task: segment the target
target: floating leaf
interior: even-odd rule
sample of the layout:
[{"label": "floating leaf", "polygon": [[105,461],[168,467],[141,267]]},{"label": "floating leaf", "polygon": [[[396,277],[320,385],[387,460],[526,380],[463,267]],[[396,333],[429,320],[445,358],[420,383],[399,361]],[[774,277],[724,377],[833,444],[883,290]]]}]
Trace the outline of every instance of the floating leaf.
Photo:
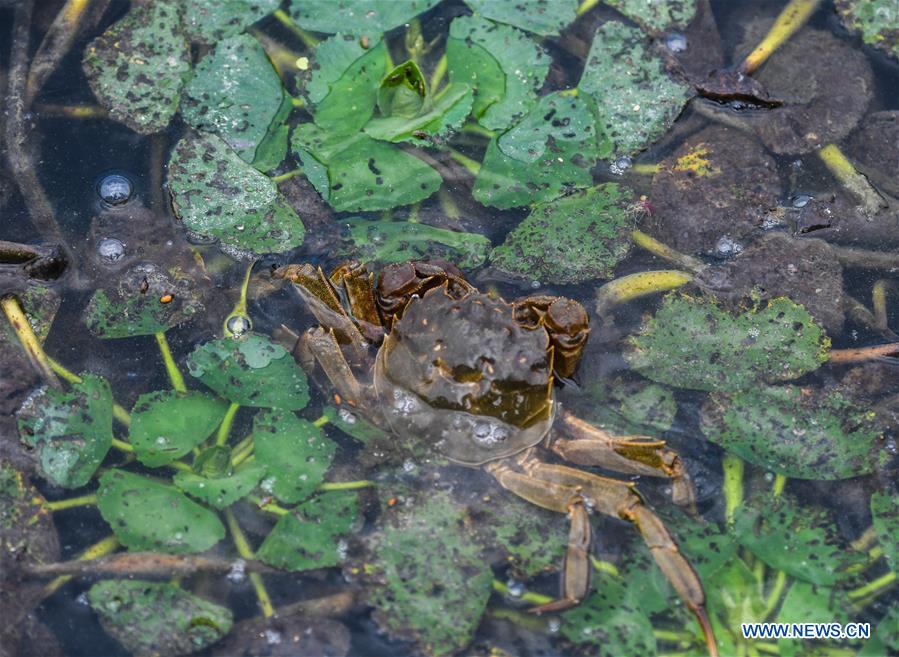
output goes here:
[{"label": "floating leaf", "polygon": [[658,654],[651,621],[639,606],[629,600],[629,586],[616,578],[603,576],[597,586],[597,590],[578,606],[562,614],[561,634],[572,643],[591,646],[591,653],[603,657],[616,657],[620,655],[631,655],[652,656]]},{"label": "floating leaf", "polygon": [[485,263],[491,244],[490,240],[479,234],[458,232],[425,224],[400,221],[371,221],[358,217],[341,220],[341,225],[346,227],[349,244],[341,253],[364,262],[394,263],[410,260],[445,259],[453,262],[463,269],[474,269]]},{"label": "floating leaf", "polygon": [[267,467],[267,475],[260,486],[281,501],[292,504],[307,499],[320,484],[329,468],[336,449],[336,444],[324,435],[319,427],[306,420],[299,418],[291,412],[270,411],[257,414],[254,420],[253,438],[256,461]]},{"label": "floating leaf", "polygon": [[576,19],[577,0],[517,0],[504,2],[495,0],[465,0],[475,13],[500,23],[504,23],[544,36],[558,35],[560,31]]},{"label": "floating leaf", "polygon": [[113,468],[100,476],[100,486],[97,492],[100,513],[121,543],[132,550],[153,550],[169,553],[191,553],[202,552],[210,548],[225,536],[225,528],[214,513],[192,501],[173,487],[152,479]]},{"label": "floating leaf", "polygon": [[90,42],[86,47],[83,62],[84,71],[93,92],[112,118],[143,134],[158,132],[167,126],[177,109],[181,90],[190,69],[190,55],[187,41],[181,31],[181,10],[178,2],[171,0],[158,0],[150,3],[133,5],[125,17],[108,28],[104,34]]},{"label": "floating leaf", "polygon": [[[371,50],[371,43],[369,49],[363,48],[358,37],[351,34],[337,34],[317,44],[314,53],[314,64],[310,75],[303,90],[311,104],[315,106],[325,98],[331,90],[333,86],[353,64]],[[377,41],[374,46],[379,46]]]},{"label": "floating leaf", "polygon": [[376,610],[375,617],[380,626],[395,635],[415,641],[426,655],[441,656],[456,652],[468,644],[480,622],[490,595],[492,572],[481,556],[481,549],[466,532],[463,511],[444,491],[434,490],[406,505],[391,507],[383,516],[387,523],[374,537],[371,552],[375,561],[367,565],[374,584],[369,590],[369,600]]},{"label": "floating leaf", "polygon": [[604,4],[611,6],[627,17],[651,32],[662,32],[674,29],[683,29],[687,27],[696,13],[696,0],[666,0],[662,2],[648,2],[644,0],[603,0]]},{"label": "floating leaf", "polygon": [[863,555],[852,551],[840,540],[840,536],[828,513],[821,509],[799,505],[788,496],[762,495],[737,508],[732,532],[736,541],[770,566],[803,581],[819,585],[832,586],[845,576],[844,568],[862,559]]},{"label": "floating leaf", "polygon": [[[708,607],[714,610],[728,630],[725,634],[729,634],[743,622],[759,622],[763,620],[766,602],[762,596],[762,592],[753,573],[742,559],[731,559],[711,577],[703,581],[708,595]],[[731,650],[723,652],[728,655],[737,654]]]},{"label": "floating leaf", "polygon": [[190,496],[218,509],[224,509],[246,496],[254,489],[265,474],[266,469],[264,465],[256,462],[250,462],[238,467],[230,476],[214,477],[208,477],[189,472],[178,472],[173,479],[175,485]]},{"label": "floating leaf", "polygon": [[836,391],[815,391],[793,386],[759,387],[732,394],[713,394],[702,410],[702,429],[708,438],[728,451],[758,466],[793,478],[823,480],[843,479],[869,473],[886,463],[888,455],[882,448],[883,434],[876,424],[874,412],[862,409]]},{"label": "floating leaf", "polygon": [[899,7],[894,0],[836,0],[836,8],[842,22],[848,29],[860,32],[864,43],[878,48],[899,61]]},{"label": "floating leaf", "polygon": [[361,132],[345,138],[333,139],[311,124],[303,124],[294,129],[293,146],[305,164],[311,153],[315,161],[314,167],[323,166],[327,168],[330,189],[326,198],[336,211],[365,211],[385,209],[417,202],[431,195],[443,183],[440,175],[422,160],[392,145],[375,140]]},{"label": "floating leaf", "polygon": [[590,187],[593,182],[591,171],[594,155],[589,147],[581,150],[580,144],[564,142],[560,145],[548,142],[543,158],[533,163],[527,163],[505,156],[497,145],[496,139],[492,139],[488,144],[472,193],[475,199],[485,205],[503,209],[551,201],[573,190]]},{"label": "floating leaf", "polygon": [[[119,275],[110,288],[97,290],[91,298],[84,312],[84,321],[91,333],[102,339],[110,339],[150,335],[165,331],[190,319],[204,310],[200,291],[194,278],[173,267],[166,271],[152,263],[140,263]],[[172,297],[164,303],[162,298]]]},{"label": "floating leaf", "polygon": [[253,167],[262,172],[267,172],[278,167],[287,155],[289,142],[290,127],[288,119],[293,107],[293,101],[291,96],[285,93],[282,103],[275,116],[269,126],[264,137],[256,149],[255,156],[251,163]]},{"label": "floating leaf", "polygon": [[129,439],[139,460],[145,465],[155,467],[169,463],[188,453],[207,438],[221,422],[228,408],[226,401],[197,392],[179,393],[175,391],[156,391],[139,396],[132,410]]},{"label": "floating leaf", "polygon": [[184,0],[184,23],[185,29],[193,39],[209,44],[216,44],[229,37],[242,32],[248,27],[278,9],[282,0],[219,0],[213,4],[205,0]]},{"label": "floating leaf", "polygon": [[372,118],[363,129],[368,135],[377,139],[394,142],[405,141],[419,142],[427,136],[434,137],[444,137],[461,125],[469,114],[472,103],[472,93],[467,85],[457,84],[450,84],[434,97],[428,97],[420,113],[408,118],[400,116],[391,116],[387,118]]},{"label": "floating leaf", "polygon": [[502,245],[494,249],[491,258],[494,266],[505,272],[552,283],[567,284],[598,278],[609,278],[616,264],[625,257],[631,246],[630,233],[635,222],[628,208],[633,198],[629,191],[615,183],[606,183],[586,190],[578,191],[554,202],[537,205],[525,220],[510,233]]},{"label": "floating leaf", "polygon": [[766,305],[734,315],[718,306],[714,300],[672,293],[666,297],[653,317],[645,323],[639,334],[630,338],[625,358],[633,368],[651,380],[682,388],[715,391],[735,391],[751,387],[757,383],[791,380],[816,369],[827,360],[830,341],[804,308],[784,297],[768,301]]},{"label": "floating leaf", "polygon": [[196,348],[187,359],[188,372],[220,395],[231,401],[245,406],[299,410],[305,407],[309,399],[306,375],[286,349],[263,335],[252,333],[236,338],[223,338],[209,342]]},{"label": "floating leaf", "polygon": [[301,220],[278,191],[276,185],[267,177],[243,161],[217,136],[194,132],[178,142],[169,161],[169,184],[175,212],[188,230],[198,234],[218,238],[225,246],[255,253],[279,253],[299,245],[303,241],[305,230]]},{"label": "floating leaf", "polygon": [[253,163],[258,148],[285,100],[285,93],[280,79],[259,42],[249,34],[234,35],[218,43],[212,52],[198,62],[193,77],[182,90],[181,113],[186,123],[195,129],[217,134],[247,163]]},{"label": "floating leaf", "polygon": [[344,559],[338,541],[338,537],[349,532],[356,518],[357,504],[355,493],[333,491],[323,493],[303,503],[280,518],[256,553],[257,558],[272,566],[291,571],[299,571],[336,566]]},{"label": "floating leaf", "polygon": [[414,60],[408,60],[391,70],[381,81],[377,98],[377,106],[381,116],[388,117],[411,118],[417,116],[422,109],[428,93],[427,83],[420,69]]},{"label": "floating leaf", "polygon": [[87,594],[88,601],[99,617],[105,631],[117,640],[130,653],[137,655],[184,655],[198,651],[214,643],[229,632],[233,619],[231,610],[192,594],[173,584],[148,581],[119,579],[101,581],[93,585]]},{"label": "floating leaf", "polygon": [[884,552],[885,557],[893,571],[899,573],[899,494],[890,495],[884,492],[875,492],[871,498],[872,525],[878,537],[878,541]]},{"label": "floating leaf", "polygon": [[42,388],[27,399],[17,413],[20,438],[30,447],[38,449],[40,471],[44,477],[56,484],[68,488],[77,488],[87,483],[102,462],[112,443],[112,393],[108,382],[100,376],[85,373],[80,382],[72,384],[69,392],[47,387]]},{"label": "floating leaf", "polygon": [[473,112],[483,126],[494,131],[508,127],[525,115],[536,101],[537,93],[547,74],[550,59],[541,46],[524,32],[510,26],[500,25],[476,16],[463,16],[452,21],[446,48],[449,78],[451,82],[465,84],[476,90]]},{"label": "floating leaf", "polygon": [[583,386],[573,401],[576,401],[575,412],[591,423],[618,435],[648,435],[660,437],[673,426],[678,407],[671,390],[666,387],[646,381],[641,377],[630,378],[615,377],[603,382],[595,381]]},{"label": "floating leaf", "polygon": [[313,31],[326,33],[349,32],[356,34],[368,34],[386,32],[407,22],[417,15],[428,10],[437,4],[440,0],[331,0],[327,2],[296,2],[291,5],[290,14],[294,21],[304,28]]},{"label": "floating leaf", "polygon": [[345,406],[338,408],[329,405],[323,409],[323,415],[327,417],[329,422],[348,435],[366,445],[373,440],[390,438],[388,434]]},{"label": "floating leaf", "polygon": [[649,48],[642,32],[617,21],[609,21],[597,29],[578,87],[581,92],[592,96],[596,103],[596,133],[612,140],[614,157],[630,156],[646,148],[669,129],[691,95],[691,88],[684,83],[673,80],[666,72],[661,61]]}]

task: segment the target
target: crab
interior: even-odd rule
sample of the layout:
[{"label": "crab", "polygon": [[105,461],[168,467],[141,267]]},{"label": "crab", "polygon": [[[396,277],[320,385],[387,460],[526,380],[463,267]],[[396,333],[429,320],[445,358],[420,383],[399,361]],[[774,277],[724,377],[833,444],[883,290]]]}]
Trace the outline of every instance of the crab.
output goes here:
[{"label": "crab", "polygon": [[277,269],[273,276],[290,280],[320,325],[301,334],[294,352],[307,369],[321,368],[333,387],[340,403],[348,404],[374,424],[405,441],[426,441],[451,462],[488,471],[503,488],[541,507],[568,515],[571,523],[559,598],[530,610],[537,613],[557,612],[577,605],[590,591],[591,511],[630,521],[638,529],[657,564],[700,624],[711,655],[717,655],[716,643],[705,609],[705,596],[701,581],[658,516],[645,503],[633,484],[542,459],[546,453],[578,465],[598,466],[626,474],[669,478],[675,504],[693,507],[693,489],[680,457],[662,441],[642,436],[614,436],[561,409],[555,395],[555,381],[572,377],[589,335],[588,315],[580,303],[563,297],[536,295],[510,302],[475,289],[455,266],[441,261],[396,263],[383,268],[377,277],[355,261],[338,266],[329,276],[311,264],[291,265]]}]

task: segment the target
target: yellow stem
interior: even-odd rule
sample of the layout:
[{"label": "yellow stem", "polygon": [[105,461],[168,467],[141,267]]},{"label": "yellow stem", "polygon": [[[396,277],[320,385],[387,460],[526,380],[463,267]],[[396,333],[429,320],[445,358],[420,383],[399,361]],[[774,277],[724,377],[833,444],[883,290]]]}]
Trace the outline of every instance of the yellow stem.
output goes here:
[{"label": "yellow stem", "polygon": [[861,200],[865,212],[869,215],[876,214],[886,206],[884,199],[871,185],[865,176],[857,171],[855,167],[836,144],[830,144],[817,151],[819,157],[834,176],[847,190]]},{"label": "yellow stem", "polygon": [[252,323],[247,312],[247,295],[250,278],[256,261],[254,260],[247,266],[241,286],[239,299],[229,314],[225,319],[223,325],[224,335],[233,336],[234,334],[228,326],[233,318],[242,318],[246,320],[247,326],[252,327]]},{"label": "yellow stem", "polygon": [[91,105],[69,105],[47,104],[40,103],[35,106],[36,113],[42,117],[58,117],[75,120],[92,119],[105,119],[108,115],[107,111],[102,107]]},{"label": "yellow stem", "polygon": [[128,411],[123,407],[117,403],[113,403],[113,417],[126,427],[130,427],[131,421],[130,415]]},{"label": "yellow stem", "polygon": [[[247,559],[255,559],[255,555],[231,511],[227,508],[224,512],[232,539],[240,557]],[[249,577],[264,617],[270,618],[276,614],[270,598],[259,573],[251,572]]]},{"label": "yellow stem", "polygon": [[235,415],[241,406],[235,402],[231,402],[221,423],[218,429],[216,440],[216,445],[220,446],[225,445],[228,439]]},{"label": "yellow stem", "polygon": [[59,388],[61,384],[54,371],[44,351],[40,340],[34,332],[29,321],[17,299],[12,296],[6,296],[0,302],[4,313],[33,367],[39,372],[45,383],[54,387]]},{"label": "yellow stem", "polygon": [[61,500],[44,502],[42,506],[45,509],[52,512],[83,506],[96,505],[98,499],[96,494],[85,495]]},{"label": "yellow stem", "polygon": [[445,216],[450,219],[457,219],[461,217],[461,213],[458,206],[453,198],[451,192],[447,189],[445,185],[441,185],[438,189],[438,201]]},{"label": "yellow stem", "polygon": [[319,42],[316,38],[296,24],[284,10],[279,9],[273,13],[274,18],[280,22],[283,26],[300,38],[309,49],[315,49]]},{"label": "yellow stem", "polygon": [[375,486],[375,482],[368,480],[356,480],[358,481],[336,482],[326,482],[321,484],[318,488],[319,491],[329,491],[352,490]]},{"label": "yellow stem", "polygon": [[875,545],[877,541],[877,533],[873,527],[870,527],[854,541],[849,546],[854,550],[859,551],[863,551]]},{"label": "yellow stem", "polygon": [[316,419],[313,423],[314,426],[320,428],[327,424],[331,420],[327,415],[323,415]]},{"label": "yellow stem", "polygon": [[691,274],[676,270],[656,270],[636,273],[617,278],[601,286],[597,294],[597,312],[601,316],[614,307],[648,295],[672,290],[689,283],[694,278]]},{"label": "yellow stem", "polygon": [[604,573],[617,577],[620,577],[620,572],[618,568],[610,562],[598,559],[598,558],[591,556],[591,562],[593,567],[597,572]]},{"label": "yellow stem", "polygon": [[476,123],[468,122],[462,128],[462,132],[474,134],[490,139],[496,135],[496,132],[488,129]]},{"label": "yellow stem", "polygon": [[847,595],[850,601],[858,603],[864,600],[865,604],[875,597],[883,593],[895,584],[897,580],[897,573],[890,571],[876,579],[862,586],[848,592]]},{"label": "yellow stem", "polygon": [[134,453],[134,447],[129,443],[113,437],[111,445],[114,448],[127,453]]},{"label": "yellow stem", "polygon": [[295,169],[282,174],[270,177],[270,180],[278,184],[294,177],[302,173],[300,169]]},{"label": "yellow stem", "polygon": [[788,478],[781,474],[776,474],[774,482],[772,489],[772,493],[774,497],[779,497],[782,493],[785,487]]},{"label": "yellow stem", "polygon": [[435,93],[443,78],[446,74],[448,67],[448,61],[445,53],[438,62],[432,74],[429,85],[431,95]]},{"label": "yellow stem", "polygon": [[704,267],[703,263],[689,255],[680,252],[659,241],[647,234],[639,230],[634,230],[632,233],[632,238],[635,244],[656,256],[674,263],[695,274],[701,271]]},{"label": "yellow stem", "polygon": [[661,171],[663,168],[662,164],[658,163],[635,163],[629,169],[629,171],[641,175],[653,175]]},{"label": "yellow stem", "polygon": [[173,357],[167,340],[164,332],[157,332],[155,335],[165,366],[167,373],[173,388],[180,393],[185,393],[187,390],[183,377],[178,369]]},{"label": "yellow stem", "polygon": [[744,463],[740,458],[730,455],[725,455],[722,461],[724,476],[723,489],[725,497],[725,516],[728,526],[734,523],[736,510],[743,504],[743,483]]},{"label": "yellow stem", "polygon": [[778,570],[775,579],[774,583],[770,592],[766,599],[766,605],[762,617],[763,620],[768,620],[776,610],[784,591],[786,584],[786,572]]},{"label": "yellow stem", "polygon": [[578,7],[575,15],[580,16],[587,12],[597,5],[599,4],[600,0],[584,0]]},{"label": "yellow stem", "polygon": [[874,285],[872,289],[872,302],[875,320],[879,328],[884,329],[888,328],[888,320],[886,296],[887,291],[890,281],[883,279],[879,279]]},{"label": "yellow stem", "polygon": [[290,510],[270,501],[263,501],[263,499],[257,496],[249,496],[248,499],[255,504],[262,510],[281,516],[287,515],[291,512]]},{"label": "yellow stem", "polygon": [[60,10],[45,34],[43,40],[33,58],[29,71],[27,83],[27,103],[29,104],[65,55],[69,50],[78,33],[86,11],[90,4],[90,0],[67,0],[66,4]]},{"label": "yellow stem", "polygon": [[[525,602],[536,605],[542,605],[554,601],[553,597],[531,592],[526,592],[521,595],[516,597]],[[503,582],[493,579],[492,584],[493,590],[503,595],[510,595],[508,586]]]},{"label": "yellow stem", "polygon": [[[81,561],[94,560],[112,553],[120,546],[119,541],[113,534],[86,548],[75,559]],[[41,598],[45,598],[51,595],[72,578],[72,575],[64,575],[56,578],[50,582],[43,588]]]},{"label": "yellow stem", "polygon": [[883,357],[895,357],[899,356],[899,342],[881,344],[866,347],[837,349],[831,349],[828,354],[828,358],[829,362],[842,363],[864,362]]},{"label": "yellow stem", "polygon": [[478,162],[468,157],[456,150],[449,147],[447,147],[450,157],[460,164],[474,176],[477,176],[480,170],[481,164]]},{"label": "yellow stem", "polygon": [[768,59],[772,53],[792,36],[798,30],[805,24],[819,4],[821,0],[791,0],[778,16],[768,33],[759,44],[745,59],[741,68],[745,73],[750,74]]}]

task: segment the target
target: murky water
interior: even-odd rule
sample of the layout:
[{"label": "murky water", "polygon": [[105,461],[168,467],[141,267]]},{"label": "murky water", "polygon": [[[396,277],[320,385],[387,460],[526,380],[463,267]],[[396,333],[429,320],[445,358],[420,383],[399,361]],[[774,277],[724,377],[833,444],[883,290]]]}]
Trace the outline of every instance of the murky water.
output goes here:
[{"label": "murky water", "polygon": [[[636,483],[648,503],[668,524],[703,581],[722,654],[899,655],[895,519],[899,374],[895,352],[855,357],[847,351],[888,343],[899,329],[899,234],[896,181],[899,65],[846,31],[827,2],[756,76],[777,97],[805,110],[775,119],[741,99],[726,104],[693,97],[670,127],[638,154],[603,157],[591,171],[593,180],[632,190],[624,203],[630,223],[682,253],[673,257],[629,244],[604,275],[522,274],[497,256],[462,269],[471,284],[510,299],[536,294],[575,298],[590,313],[591,335],[577,372],[554,387],[560,407],[618,434],[663,438],[682,460],[695,488],[695,518],[674,508],[670,480],[585,468]],[[594,512],[591,598],[572,611],[535,616],[524,610],[557,594],[569,525],[563,516],[523,504],[483,471],[455,466],[417,445],[397,447],[383,432],[360,433],[366,411],[344,405],[310,428],[336,399],[320,368],[310,379],[310,401],[285,411],[306,421],[297,442],[309,467],[284,491],[285,473],[261,475],[237,503],[205,511],[223,531],[209,551],[194,548],[215,563],[117,565],[128,578],[173,584],[230,610],[235,625],[228,637],[198,652],[203,655],[560,655],[701,655],[704,649],[699,626],[667,585],[631,524]],[[189,129],[178,116],[166,130],[144,136],[105,116],[80,67],[85,46],[128,13],[128,3],[113,1],[75,41],[21,123],[68,254],[69,266],[58,280],[25,280],[15,259],[0,272],[3,294],[49,288],[60,300],[42,349],[70,372],[103,376],[123,414],[140,414],[148,391],[171,391],[174,381],[150,329],[135,337],[98,338],[108,326],[84,316],[98,289],[153,295],[180,315],[164,335],[190,391],[213,389],[237,408],[236,393],[202,378],[198,345],[248,330],[292,347],[295,335],[316,324],[294,290],[271,277],[279,266],[307,261],[327,269],[350,257],[390,256],[383,244],[414,254],[421,243],[406,234],[422,224],[486,237],[497,248],[528,215],[528,207],[497,209],[476,201],[469,158],[480,168],[490,132],[479,126],[434,138],[426,157],[444,179],[439,193],[389,210],[334,212],[303,175],[295,175],[295,152],[268,171],[307,227],[303,246],[255,259],[243,309],[239,302],[250,257],[186,230],[172,208],[170,154]],[[95,583],[117,574],[84,566],[63,582],[34,567],[78,558],[119,530],[130,512],[102,507],[109,474],[123,470],[171,487],[179,466],[161,467],[118,443],[80,486],[48,481],[48,466],[20,444],[16,411],[42,381],[9,334],[1,356],[0,453],[49,503],[59,548],[36,556],[12,538],[4,547],[2,610],[22,612],[2,633],[2,655],[132,655],[101,623]],[[659,59],[690,74],[736,64],[763,35],[784,2],[717,0],[704,24],[658,33]],[[621,15],[604,5],[590,10],[559,35],[539,39],[552,61],[542,93],[577,87],[596,28]],[[882,642],[753,642],[738,638],[740,621],[869,622]],[[655,355],[650,316],[675,297],[689,307],[705,294],[724,315],[704,307],[683,328],[708,358],[674,366]],[[262,433],[293,435],[281,417],[242,400],[220,442],[232,445],[224,469],[264,460]],[[0,240],[48,246],[55,238],[31,222],[37,202],[17,189],[14,171],[5,162],[0,172]],[[641,272],[673,269],[691,279],[680,296],[640,295],[621,303],[596,302],[602,283]],[[447,0],[423,15],[419,58],[426,75],[433,73],[452,20],[471,12],[462,1]],[[272,16],[252,29],[272,55],[280,43],[294,61],[313,54],[307,38]],[[826,154],[834,141],[883,194],[847,191]],[[13,67],[14,3],[0,3],[0,79],[6,85]],[[352,242],[350,217],[414,220],[399,231]],[[238,534],[260,553],[263,587],[232,567],[240,551]],[[62,3],[36,1],[28,52],[31,57]],[[466,418],[480,446],[490,450],[509,438],[507,425]],[[469,346],[492,364],[512,356],[488,342],[488,324],[473,321]],[[212,445],[229,403],[216,397],[219,407],[205,444],[190,445],[175,458],[189,461]],[[301,526],[281,547],[260,548],[282,517],[296,517]],[[779,354],[775,369],[752,349],[776,323],[787,341],[762,349]],[[762,323],[757,314],[787,295],[809,311],[790,307]],[[777,444],[760,446],[733,425],[784,435]],[[474,255],[445,241],[433,255],[456,261]],[[221,359],[268,363],[273,346]],[[290,391],[302,374],[287,374],[257,387]],[[402,61],[404,27],[388,32],[395,63]],[[296,70],[285,74],[288,92],[299,98],[306,78]],[[296,483],[307,478],[346,485],[352,493]],[[100,491],[102,515],[94,498],[65,509],[59,502]],[[816,430],[830,422],[850,438],[831,441]],[[195,625],[220,629],[210,613],[193,612]],[[120,421],[114,425],[115,440],[135,442],[135,436]],[[289,127],[311,121],[307,107],[290,114]],[[872,528],[872,495],[879,502],[884,525]],[[264,621],[266,594],[283,620]],[[300,553],[310,564],[273,570]],[[403,587],[433,602],[402,600]],[[748,362],[750,383],[731,384]],[[194,42],[194,62],[210,49]],[[841,79],[837,62],[858,73]],[[331,181],[331,204],[343,190]],[[320,530],[323,543],[302,542]],[[743,342],[723,333],[745,330]],[[792,139],[808,148],[779,147]],[[367,168],[382,176],[374,156]]]}]

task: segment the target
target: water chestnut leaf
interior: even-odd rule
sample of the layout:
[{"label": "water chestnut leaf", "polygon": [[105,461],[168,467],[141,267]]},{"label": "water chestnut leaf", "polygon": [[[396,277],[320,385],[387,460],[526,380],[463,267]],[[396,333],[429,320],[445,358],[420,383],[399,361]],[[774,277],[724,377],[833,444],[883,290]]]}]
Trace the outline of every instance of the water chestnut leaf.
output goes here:
[{"label": "water chestnut leaf", "polygon": [[267,177],[245,162],[218,136],[201,133],[192,133],[178,141],[168,164],[169,185],[175,212],[188,230],[203,236],[215,237],[226,247],[257,254],[282,252],[302,244],[305,232],[303,223],[277,189],[276,185]]},{"label": "water chestnut leaf", "polygon": [[696,13],[696,0],[666,0],[662,2],[647,2],[643,0],[603,0],[603,3],[614,8],[622,14],[637,23],[646,30],[652,33],[658,33],[676,29],[684,29],[689,25]]},{"label": "water chestnut leaf", "polygon": [[292,2],[289,12],[292,19],[299,25],[305,29],[317,32],[328,33],[346,32],[359,35],[386,32],[407,22],[436,5],[441,0],[330,0],[326,2]]},{"label": "water chestnut leaf", "polygon": [[863,559],[863,555],[849,550],[843,541],[828,512],[818,508],[798,505],[790,496],[760,495],[737,508],[732,532],[736,541],[770,566],[805,582],[818,585],[831,586],[847,575],[843,572],[846,567]]},{"label": "water chestnut leaf", "polygon": [[504,2],[495,0],[464,0],[476,14],[500,23],[505,23],[542,36],[551,36],[556,35],[576,19],[577,0],[509,0]]},{"label": "water chestnut leaf", "polygon": [[[451,82],[465,84],[475,89],[475,102],[473,111],[480,124],[491,130],[500,130],[508,127],[523,117],[536,102],[537,92],[542,85],[548,71],[550,58],[541,46],[526,33],[510,26],[498,24],[477,16],[463,16],[453,20],[447,44],[448,75]],[[483,51],[489,52],[489,58],[484,57]]]},{"label": "water chestnut leaf", "polygon": [[176,112],[182,87],[190,69],[190,56],[188,43],[182,32],[180,3],[173,0],[156,0],[150,3],[133,5],[126,16],[111,26],[99,37],[90,42],[85,49],[82,65],[91,88],[101,105],[107,109],[111,118],[121,122],[140,134],[150,134],[163,130]]},{"label": "water chestnut leaf", "polygon": [[278,9],[282,0],[218,0],[214,3],[210,3],[206,0],[184,0],[184,28],[193,40],[213,45],[242,32],[248,27]]},{"label": "water chestnut leaf", "polygon": [[86,484],[102,462],[112,443],[112,392],[107,380],[97,375],[86,373],[81,375],[81,382],[73,383],[69,392],[44,386],[26,400],[18,411],[18,425],[20,438],[26,445],[37,450],[39,466],[42,476],[57,485],[67,488],[77,488]]},{"label": "water chestnut leaf", "polygon": [[758,383],[791,380],[816,369],[827,360],[830,341],[805,308],[784,297],[771,300],[763,307],[749,308],[737,316],[722,308],[712,299],[675,293],[666,296],[653,317],[645,322],[640,332],[629,339],[629,348],[624,355],[630,366],[649,379],[676,387],[714,391],[733,391],[749,388]]},{"label": "water chestnut leaf", "polygon": [[190,593],[173,584],[139,580],[116,579],[101,581],[93,585],[87,594],[87,600],[98,615],[105,631],[119,642],[130,653],[137,655],[186,655],[203,649],[217,641],[229,632],[233,621],[232,612],[227,608]]},{"label": "water chestnut leaf", "polygon": [[215,49],[199,61],[194,70],[194,75],[182,92],[181,113],[186,123],[195,129],[217,134],[247,163],[253,163],[258,149],[284,102],[286,95],[280,79],[259,42],[249,34],[239,34],[217,43]]},{"label": "water chestnut leaf", "polygon": [[326,39],[317,45],[312,56],[311,70],[303,90],[311,105],[315,106],[323,100],[330,92],[334,84],[361,58],[374,47],[375,49],[380,43],[380,38],[373,40],[369,38],[369,48],[365,48],[361,45],[360,38],[352,34],[340,33]]},{"label": "water chestnut leaf", "polygon": [[818,622],[822,618],[828,618],[832,622],[847,623],[850,619],[847,609],[851,609],[851,604],[846,597],[845,591],[838,588],[829,588],[813,584],[801,580],[792,582],[782,603],[776,621],[783,623],[811,623]]},{"label": "water chestnut leaf", "polygon": [[456,263],[461,269],[474,269],[485,263],[491,245],[490,240],[481,234],[458,232],[425,224],[400,221],[370,221],[358,216],[340,221],[346,230],[347,245],[338,253],[343,257],[352,257],[362,262],[393,263],[414,260],[444,259]]},{"label": "water chestnut leaf", "polygon": [[609,138],[613,144],[613,157],[631,156],[646,148],[669,129],[693,93],[687,84],[673,79],[665,70],[660,58],[653,53],[641,31],[616,21],[608,21],[597,29],[578,87],[580,92],[592,96],[596,104],[596,131],[599,136]]},{"label": "water chestnut leaf", "polygon": [[276,169],[287,156],[290,130],[288,119],[293,107],[293,98],[285,92],[282,103],[267,129],[255,152],[255,155],[251,163],[253,167],[264,173]]},{"label": "water chestnut leaf", "polygon": [[792,478],[820,480],[838,480],[871,473],[886,463],[889,455],[883,448],[883,431],[877,426],[875,413],[861,408],[837,391],[807,389],[794,386],[758,386],[735,393],[714,393],[702,408],[701,426],[708,439],[734,454],[755,465]]},{"label": "water chestnut leaf", "polygon": [[491,257],[494,266],[507,273],[532,279],[561,284],[577,283],[596,278],[609,278],[616,264],[629,252],[631,244],[630,234],[634,224],[633,214],[629,210],[633,197],[629,190],[614,183],[607,183],[581,191],[577,191],[554,202],[538,204],[524,221],[509,234],[503,244],[493,250]]},{"label": "water chestnut leaf", "polygon": [[263,562],[275,567],[295,572],[299,571],[337,566],[344,560],[338,540],[341,535],[349,532],[356,519],[357,501],[355,493],[343,491],[333,491],[323,493],[304,502],[280,518],[257,551],[256,556]]},{"label": "water chestnut leaf", "polygon": [[329,468],[336,449],[336,444],[324,435],[320,428],[290,412],[280,411],[266,411],[255,415],[253,426],[253,436],[256,461],[267,467],[267,474],[261,485],[262,489],[283,502],[291,504],[307,499],[323,480],[325,474]]},{"label": "water chestnut leaf", "polygon": [[283,347],[264,335],[249,333],[238,337],[228,337],[208,342],[196,348],[187,359],[188,372],[226,399],[244,406],[297,410],[304,409],[309,400],[307,379],[305,373],[295,362],[292,355]]},{"label": "water chestnut leaf", "polygon": [[385,76],[380,85],[377,100],[377,107],[383,117],[413,118],[420,112],[428,94],[427,84],[421,71],[416,63],[411,59],[396,67]]},{"label": "water chestnut leaf", "polygon": [[889,494],[885,492],[875,492],[871,498],[870,506],[872,515],[872,526],[877,534],[878,541],[884,552],[885,558],[894,572],[899,573],[899,494]]},{"label": "water chestnut leaf", "polygon": [[100,477],[100,486],[97,492],[100,513],[121,543],[132,550],[148,550],[174,554],[179,553],[198,553],[209,549],[225,536],[225,529],[217,516],[206,508],[197,504],[173,487],[153,479],[117,469],[110,469]]},{"label": "water chestnut leaf", "polygon": [[364,127],[364,132],[375,139],[394,142],[404,141],[421,144],[423,139],[430,137],[446,138],[454,130],[460,127],[470,113],[473,97],[468,85],[458,84],[450,84],[445,87],[435,96],[428,98],[417,115],[407,118],[401,116],[379,117],[372,118]]},{"label": "water chestnut leaf", "polygon": [[197,392],[179,393],[173,390],[149,392],[140,396],[132,409],[129,439],[139,460],[145,465],[155,467],[167,464],[186,454],[206,439],[220,424],[229,406],[224,400]]},{"label": "water chestnut leaf", "polygon": [[266,468],[263,464],[253,461],[240,466],[229,475],[218,477],[207,477],[199,474],[187,472],[178,472],[173,479],[175,486],[192,497],[217,509],[223,509],[227,508],[253,491],[261,480],[265,476]]},{"label": "water chestnut leaf", "polygon": [[358,414],[343,406],[339,408],[328,406],[323,409],[323,415],[327,417],[329,422],[354,439],[364,444],[380,439],[389,439],[389,434],[374,425]]}]

